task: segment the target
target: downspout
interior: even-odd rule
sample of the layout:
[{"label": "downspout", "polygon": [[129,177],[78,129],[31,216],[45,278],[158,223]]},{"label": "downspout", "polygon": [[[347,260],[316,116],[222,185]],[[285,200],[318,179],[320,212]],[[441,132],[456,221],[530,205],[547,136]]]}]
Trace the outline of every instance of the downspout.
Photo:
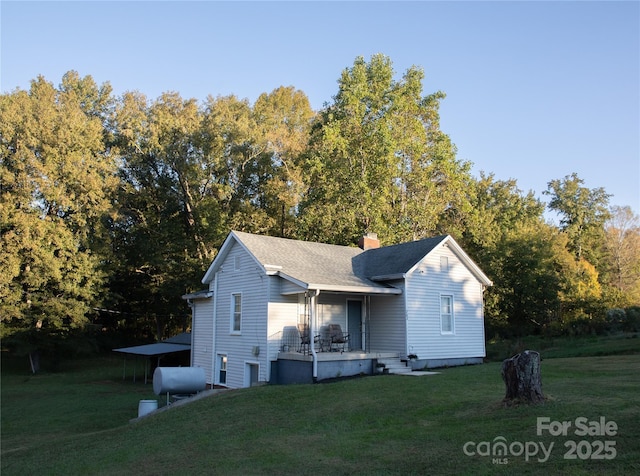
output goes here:
[{"label": "downspout", "polygon": [[269,341],[270,330],[269,319],[270,308],[271,294],[271,277],[265,274],[267,279],[266,284],[267,289],[266,292],[267,296],[266,309],[266,313],[267,317],[265,325],[266,359],[265,369],[264,370],[266,374],[266,381],[270,383],[271,377],[271,366],[269,365],[271,352],[271,345]]},{"label": "downspout", "polygon": [[312,377],[314,382],[316,382],[318,373],[317,362],[317,354],[314,343],[314,336],[317,335],[315,326],[316,316],[316,308],[317,298],[320,293],[320,289],[315,289],[310,296],[310,316],[309,339],[309,345],[311,349],[312,361]]},{"label": "downspout", "polygon": [[214,279],[214,295],[212,323],[212,341],[211,350],[212,354],[211,369],[211,388],[214,388],[215,382],[216,351],[216,333],[217,315],[218,289],[218,275],[221,269],[215,272]]},{"label": "downspout", "polygon": [[409,342],[409,319],[408,294],[408,280],[405,275],[403,275],[404,281],[404,288],[403,297],[404,301],[405,323],[405,334],[404,349],[405,355],[400,358],[404,358],[408,356],[408,354],[412,353]]},{"label": "downspout", "polygon": [[195,349],[194,341],[194,337],[196,333],[195,327],[196,317],[196,304],[194,300],[188,299],[187,304],[191,310],[192,314],[191,326],[190,349],[190,365],[193,366]]}]

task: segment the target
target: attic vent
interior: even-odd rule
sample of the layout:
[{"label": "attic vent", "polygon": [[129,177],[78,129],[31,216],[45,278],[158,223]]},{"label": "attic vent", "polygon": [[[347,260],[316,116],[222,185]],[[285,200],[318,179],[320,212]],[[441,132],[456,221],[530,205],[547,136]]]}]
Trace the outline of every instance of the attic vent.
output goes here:
[{"label": "attic vent", "polygon": [[236,256],[234,262],[234,270],[239,270],[241,267],[241,258],[240,256]]},{"label": "attic vent", "polygon": [[441,256],[440,259],[440,270],[443,271],[448,271],[449,267],[449,261],[447,256]]}]

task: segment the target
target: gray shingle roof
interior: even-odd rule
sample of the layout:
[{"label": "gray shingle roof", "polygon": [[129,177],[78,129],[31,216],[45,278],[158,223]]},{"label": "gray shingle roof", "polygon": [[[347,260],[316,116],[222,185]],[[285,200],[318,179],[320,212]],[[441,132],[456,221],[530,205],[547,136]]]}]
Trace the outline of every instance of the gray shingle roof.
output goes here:
[{"label": "gray shingle roof", "polygon": [[377,276],[398,275],[408,271],[447,236],[442,236],[413,242],[364,251],[359,248],[256,235],[242,232],[234,232],[235,235],[253,256],[264,266],[275,266],[280,273],[299,281],[326,289],[339,287],[348,288],[359,287],[383,290],[390,289],[385,284],[372,281],[370,277]]},{"label": "gray shingle roof", "polygon": [[357,272],[363,274],[369,278],[394,275],[401,275],[407,272],[435,248],[439,244],[448,237],[446,235],[445,235],[374,249],[366,250],[358,259]]},{"label": "gray shingle roof", "polygon": [[227,238],[218,255],[207,271],[203,279],[203,283],[209,283],[225,259],[233,243],[237,242],[247,250],[266,271],[275,273],[307,289],[316,289],[336,291],[378,293],[396,293],[401,291],[386,284],[387,280],[400,278],[438,246],[444,242],[448,244],[480,282],[488,286],[493,284],[448,234],[411,242],[363,251],[359,248],[265,236],[233,231]]},{"label": "gray shingle roof", "polygon": [[252,255],[264,266],[276,266],[279,272],[304,283],[321,286],[325,288],[334,287],[371,287],[383,289],[387,286],[372,282],[364,276],[354,273],[353,260],[364,252],[359,248],[342,246],[257,235],[241,232],[233,232]]}]

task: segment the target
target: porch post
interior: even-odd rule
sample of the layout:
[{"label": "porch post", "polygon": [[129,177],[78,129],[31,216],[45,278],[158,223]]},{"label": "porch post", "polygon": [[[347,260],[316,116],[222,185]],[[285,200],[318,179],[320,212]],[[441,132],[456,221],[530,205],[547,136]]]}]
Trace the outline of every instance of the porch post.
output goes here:
[{"label": "porch post", "polygon": [[370,352],[369,334],[370,314],[369,315],[370,303],[370,295],[365,295],[363,301],[363,306],[364,306],[362,319],[362,323],[363,331],[362,330],[363,338],[363,348],[366,352]]},{"label": "porch post", "polygon": [[311,350],[312,360],[312,376],[314,383],[317,379],[318,370],[317,367],[317,354],[315,349],[314,340],[314,336],[317,335],[316,330],[316,309],[317,297],[320,293],[319,288],[311,292],[310,299],[310,306],[309,341],[309,345]]}]

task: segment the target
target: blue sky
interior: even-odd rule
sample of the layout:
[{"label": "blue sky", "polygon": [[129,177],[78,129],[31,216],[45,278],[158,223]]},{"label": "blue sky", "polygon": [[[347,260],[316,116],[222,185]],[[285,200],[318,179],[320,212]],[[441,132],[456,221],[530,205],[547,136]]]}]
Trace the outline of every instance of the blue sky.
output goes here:
[{"label": "blue sky", "polygon": [[57,85],[68,69],[92,76],[99,83],[109,81],[117,94],[136,89],[154,100],[164,91],[177,91],[184,97],[204,101],[208,95],[234,95],[254,101],[262,93],[289,84],[306,93],[316,111],[333,98],[341,71],[353,64],[355,57],[382,53],[390,57],[398,77],[414,64],[425,69],[424,95],[440,89],[448,95],[441,105],[441,127],[458,147],[458,157],[474,163],[473,172],[493,172],[498,179],[515,178],[523,191],[533,190],[540,199],[549,181],[576,172],[589,188],[603,187],[612,195],[611,204],[631,206],[637,214],[640,210],[640,2],[630,2],[339,2],[218,2],[210,1],[188,2],[89,2],[13,2],[3,0],[0,5],[1,23],[0,89],[5,93],[17,88],[28,89],[30,81],[40,75]]}]

